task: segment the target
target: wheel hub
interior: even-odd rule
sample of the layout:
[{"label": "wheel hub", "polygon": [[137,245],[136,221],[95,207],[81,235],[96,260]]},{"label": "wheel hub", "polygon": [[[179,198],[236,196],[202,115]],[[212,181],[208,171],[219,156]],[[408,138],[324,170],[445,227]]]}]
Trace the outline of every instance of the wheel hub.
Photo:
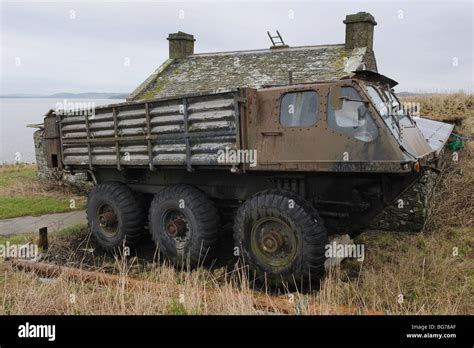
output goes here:
[{"label": "wheel hub", "polygon": [[281,248],[284,243],[284,239],[280,232],[278,231],[273,229],[264,234],[262,240],[263,248],[267,253],[273,254],[277,252]]},{"label": "wheel hub", "polygon": [[109,236],[113,236],[117,234],[119,230],[119,220],[115,210],[110,204],[106,203],[102,203],[98,208],[96,212],[96,217],[99,225],[103,232]]},{"label": "wheel hub", "polygon": [[263,262],[273,267],[285,267],[290,264],[296,255],[297,247],[297,241],[295,232],[290,227],[287,222],[281,219],[273,217],[263,217],[255,222],[250,235],[251,248],[257,258],[258,258]]},{"label": "wheel hub", "polygon": [[99,216],[99,222],[101,227],[110,227],[115,225],[117,221],[117,219],[116,215],[112,212],[109,211],[104,213]]},{"label": "wheel hub", "polygon": [[166,225],[166,231],[170,237],[175,238],[184,236],[186,233],[186,224],[182,219],[176,218],[176,219],[169,221]]}]

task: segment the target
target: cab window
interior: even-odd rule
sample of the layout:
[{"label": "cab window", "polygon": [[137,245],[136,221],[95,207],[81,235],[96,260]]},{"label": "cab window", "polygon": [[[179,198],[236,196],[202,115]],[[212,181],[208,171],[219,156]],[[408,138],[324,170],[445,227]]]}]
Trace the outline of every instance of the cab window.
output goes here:
[{"label": "cab window", "polygon": [[285,94],[281,99],[280,110],[280,122],[283,127],[309,127],[315,124],[319,119],[319,95],[314,91],[305,91],[301,92],[294,92]]},{"label": "cab window", "polygon": [[[378,134],[377,127],[374,122],[367,107],[356,89],[352,87],[341,87],[341,96],[342,102],[340,108],[335,109],[331,103],[328,103],[328,124],[330,128],[340,133],[347,134],[358,140],[366,142],[371,142],[377,138]],[[328,100],[332,100],[331,95],[330,95]]]},{"label": "cab window", "polygon": [[382,117],[385,123],[388,127],[394,136],[398,139],[399,137],[399,130],[394,118],[389,114],[394,111],[392,111],[391,105],[382,98],[385,97],[389,100],[387,96],[380,93],[383,93],[372,86],[368,86],[367,88],[370,98]]}]

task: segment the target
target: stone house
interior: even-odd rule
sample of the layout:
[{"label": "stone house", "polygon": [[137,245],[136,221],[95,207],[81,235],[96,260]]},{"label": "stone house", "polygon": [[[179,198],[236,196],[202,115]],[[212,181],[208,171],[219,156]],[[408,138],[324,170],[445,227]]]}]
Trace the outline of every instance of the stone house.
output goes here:
[{"label": "stone house", "polygon": [[301,83],[339,79],[350,74],[356,70],[369,70],[377,72],[377,66],[373,46],[374,27],[378,24],[370,13],[360,12],[356,14],[347,15],[345,21],[345,42],[341,44],[292,47],[285,45],[275,45],[267,49],[228,52],[194,53],[195,39],[193,35],[181,32],[169,34],[169,58],[129,95],[127,100],[132,101],[155,98],[241,87],[261,87],[267,85],[275,85],[288,84],[290,73],[293,83]]}]

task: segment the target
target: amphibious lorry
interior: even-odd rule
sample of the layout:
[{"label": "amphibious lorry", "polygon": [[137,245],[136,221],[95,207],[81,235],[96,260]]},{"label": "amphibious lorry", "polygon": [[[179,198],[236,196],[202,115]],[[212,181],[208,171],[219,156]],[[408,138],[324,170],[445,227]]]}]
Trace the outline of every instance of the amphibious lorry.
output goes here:
[{"label": "amphibious lorry", "polygon": [[87,208],[88,221],[93,234],[101,246],[109,250],[137,243],[148,229],[162,256],[177,264],[187,263],[194,266],[213,259],[223,233],[222,224],[227,221],[233,221],[234,254],[241,257],[253,273],[271,283],[318,280],[324,272],[325,250],[328,234],[362,231],[372,219],[420,179],[426,169],[439,166],[442,149],[452,128],[434,145],[429,143],[412,116],[403,109],[392,88],[396,82],[384,76],[368,71],[361,71],[340,80],[258,88],[241,88],[110,105],[82,111],[51,110],[44,119],[46,149],[48,166],[75,172],[85,171],[96,186],[89,196]]}]

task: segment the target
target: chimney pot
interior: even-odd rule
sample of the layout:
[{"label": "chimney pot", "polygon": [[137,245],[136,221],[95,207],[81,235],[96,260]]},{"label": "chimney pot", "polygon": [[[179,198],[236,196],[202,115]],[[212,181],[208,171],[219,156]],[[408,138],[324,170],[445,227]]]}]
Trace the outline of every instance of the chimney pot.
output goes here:
[{"label": "chimney pot", "polygon": [[358,47],[367,47],[372,50],[373,48],[373,39],[374,27],[377,23],[374,18],[370,13],[364,12],[357,12],[359,13],[347,15],[345,20],[343,22],[346,26],[346,32],[345,45],[347,49],[352,49]]},{"label": "chimney pot", "polygon": [[176,33],[170,33],[167,39],[169,42],[169,59],[179,59],[184,58],[190,55],[194,54],[194,42],[195,40],[193,35],[189,34],[180,31]]}]

